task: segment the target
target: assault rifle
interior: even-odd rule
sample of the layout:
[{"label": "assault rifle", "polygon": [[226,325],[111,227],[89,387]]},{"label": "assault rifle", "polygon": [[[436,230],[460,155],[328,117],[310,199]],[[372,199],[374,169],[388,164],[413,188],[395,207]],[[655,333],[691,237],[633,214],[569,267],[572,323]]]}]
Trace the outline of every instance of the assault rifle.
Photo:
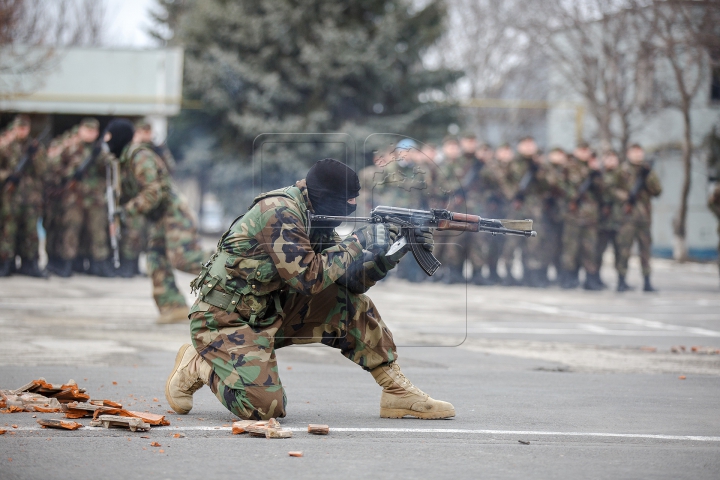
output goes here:
[{"label": "assault rifle", "polygon": [[537,173],[539,169],[539,164],[532,160],[528,168],[521,179],[518,185],[518,190],[516,194],[514,199],[518,201],[523,201],[525,197],[527,191],[530,186],[534,180]]},{"label": "assault rifle", "polygon": [[636,204],[638,196],[643,189],[645,189],[647,178],[652,170],[655,161],[651,161],[643,165],[639,174],[636,178],[633,187],[630,192],[628,198],[628,202],[630,206],[634,206]]},{"label": "assault rifle", "polygon": [[532,229],[532,220],[487,219],[474,215],[453,212],[443,209],[419,210],[388,206],[378,206],[371,211],[369,217],[338,216],[316,215],[308,212],[308,217],[310,224],[317,220],[323,220],[347,222],[359,222],[372,224],[383,223],[392,224],[400,227],[400,235],[388,251],[386,255],[391,255],[408,245],[418,263],[428,276],[432,276],[441,264],[433,255],[416,242],[415,228],[428,227],[443,231],[487,232],[494,235],[499,234],[533,237],[537,235]]},{"label": "assault rifle", "polygon": [[120,215],[117,207],[117,203],[119,199],[120,185],[118,166],[117,160],[114,160],[106,165],[106,198],[108,218],[110,245],[113,253],[113,261],[115,269],[120,267],[120,257],[119,246],[120,230],[121,226],[120,221]]},{"label": "assault rifle", "polygon": [[19,162],[11,174],[5,180],[5,184],[6,190],[10,193],[12,193],[19,183],[27,168],[33,161],[42,143],[51,132],[50,125],[46,125],[46,126],[37,138],[30,141],[23,154]]},{"label": "assault rifle", "polygon": [[70,190],[74,189],[77,183],[81,181],[89,169],[96,161],[102,152],[104,143],[103,139],[99,137],[94,144],[91,152],[79,167],[74,172],[70,179],[68,187]]},{"label": "assault rifle", "polygon": [[594,182],[597,177],[603,173],[599,170],[592,169],[589,174],[582,183],[579,188],[574,200],[571,202],[573,205],[572,209],[575,209],[580,203],[584,195],[594,186]]}]

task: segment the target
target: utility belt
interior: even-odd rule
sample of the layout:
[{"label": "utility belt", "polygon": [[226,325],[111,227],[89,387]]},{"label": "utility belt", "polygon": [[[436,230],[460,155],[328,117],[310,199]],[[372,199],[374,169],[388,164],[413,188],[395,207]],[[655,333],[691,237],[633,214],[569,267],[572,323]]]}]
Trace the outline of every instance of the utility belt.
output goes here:
[{"label": "utility belt", "polygon": [[248,277],[241,288],[235,289],[228,286],[227,281],[233,279],[227,272],[225,265],[230,255],[223,251],[219,251],[203,266],[199,275],[191,283],[192,292],[198,291],[199,300],[224,310],[229,314],[236,312],[252,326],[259,327],[267,326],[274,322],[277,316],[283,313],[279,290],[274,290],[270,292],[263,292],[262,284],[256,280],[254,271]]}]

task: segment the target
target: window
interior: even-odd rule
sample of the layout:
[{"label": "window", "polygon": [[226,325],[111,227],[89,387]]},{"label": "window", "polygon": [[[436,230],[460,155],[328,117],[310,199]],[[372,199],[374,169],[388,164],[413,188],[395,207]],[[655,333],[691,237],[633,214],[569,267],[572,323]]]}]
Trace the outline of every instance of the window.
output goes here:
[{"label": "window", "polygon": [[716,64],[712,68],[711,89],[710,94],[710,98],[712,102],[720,102],[720,65]]}]

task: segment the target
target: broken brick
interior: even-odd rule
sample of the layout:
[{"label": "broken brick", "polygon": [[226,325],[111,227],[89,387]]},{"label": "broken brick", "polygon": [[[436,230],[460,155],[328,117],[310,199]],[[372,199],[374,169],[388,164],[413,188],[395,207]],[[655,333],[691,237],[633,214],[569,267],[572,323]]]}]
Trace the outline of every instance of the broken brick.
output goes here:
[{"label": "broken brick", "polygon": [[57,419],[38,419],[37,423],[44,427],[65,429],[72,430],[76,430],[84,426],[79,423],[65,420]]},{"label": "broken brick", "polygon": [[683,380],[687,379],[686,378],[686,376],[684,375],[682,375],[678,377],[678,379]]},{"label": "broken brick", "polygon": [[105,428],[109,428],[115,426],[128,428],[132,431],[146,431],[150,429],[150,425],[144,422],[139,418],[129,417],[114,415],[100,415],[98,418],[91,421],[90,425],[96,427],[102,426]]},{"label": "broken brick", "polygon": [[316,424],[309,424],[308,427],[308,433],[319,435],[327,435],[329,432],[329,427],[328,425]]},{"label": "broken brick", "polygon": [[291,451],[287,453],[289,453],[289,456],[294,457],[303,457],[303,452],[301,451]]},{"label": "broken brick", "polygon": [[232,433],[235,434],[242,434],[246,432],[246,427],[255,423],[257,422],[250,420],[240,420],[242,421],[237,421],[233,422],[232,427]]},{"label": "broken brick", "polygon": [[266,428],[265,433],[265,437],[269,439],[275,439],[292,438],[292,431],[286,429],[278,428]]},{"label": "broken brick", "polygon": [[161,444],[157,442],[151,442],[150,445],[154,447],[161,447]]},{"label": "broken brick", "polygon": [[4,435],[7,431],[3,429],[0,429],[0,435]]}]

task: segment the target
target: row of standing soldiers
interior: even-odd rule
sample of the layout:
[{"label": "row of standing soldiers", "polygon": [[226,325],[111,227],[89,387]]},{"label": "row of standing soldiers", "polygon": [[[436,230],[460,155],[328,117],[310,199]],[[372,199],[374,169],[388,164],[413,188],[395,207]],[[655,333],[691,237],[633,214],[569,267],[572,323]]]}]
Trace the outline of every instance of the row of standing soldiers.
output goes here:
[{"label": "row of standing soldiers", "polygon": [[[584,289],[599,290],[606,288],[599,274],[603,255],[609,244],[613,247],[618,278],[617,291],[631,289],[625,281],[630,253],[634,242],[638,242],[645,291],[655,291],[650,281],[651,219],[651,198],[661,194],[660,180],[639,145],[632,145],[626,153],[627,161],[621,162],[617,152],[608,149],[599,159],[586,144],[581,144],[571,154],[556,147],[545,155],[540,152],[533,138],[527,137],[518,142],[515,153],[507,143],[494,150],[468,133],[460,138],[447,137],[438,153],[432,145],[419,146],[409,140],[403,140],[389,150],[376,152],[373,164],[360,174],[364,186],[363,206],[368,211],[375,205],[386,204],[415,208],[440,208],[477,214],[489,218],[533,219],[538,236],[534,238],[492,236],[476,233],[436,232],[436,256],[444,265],[435,278],[446,283],[466,282],[466,259],[472,267],[471,282],[478,285],[499,284],[546,288],[551,284],[547,272],[552,264],[557,273],[556,281],[562,288],[571,289],[580,286],[579,269],[585,270]],[[411,261],[399,269],[400,276],[412,281],[420,281],[427,277]],[[522,276],[513,268],[515,256],[520,253]],[[499,264],[505,267],[504,278],[498,272]]]},{"label": "row of standing soldiers", "polygon": [[[31,125],[29,117],[20,114],[0,136],[0,182],[4,186],[0,202],[0,277],[15,273],[45,278],[49,273],[68,278],[74,272],[106,277],[131,277],[139,273],[138,258],[147,245],[145,219],[141,216],[124,217],[123,234],[119,242],[121,265],[116,269],[113,263],[110,245],[106,191],[112,155],[102,150],[98,140],[100,133],[98,119],[85,117],[79,124],[50,141],[46,150],[42,144],[45,131],[36,140],[29,136]],[[149,123],[141,121],[136,124],[136,141],[148,145],[161,155],[169,169],[176,165],[168,149],[152,144],[152,130]],[[38,227],[39,222],[46,233],[47,270],[40,269]]]},{"label": "row of standing soldiers", "polygon": [[[175,163],[167,150],[153,145],[150,125],[144,122],[133,123],[118,118],[111,122],[101,136],[98,121],[92,118],[83,119],[78,126],[51,141],[46,151],[42,145],[44,133],[34,140],[30,136],[30,119],[20,115],[0,137],[1,232],[0,241],[0,277],[16,273],[45,278],[49,272],[61,277],[71,276],[74,270],[104,277],[131,277],[138,272],[138,259],[141,252],[146,250],[147,272],[151,279],[153,296],[160,312],[158,323],[187,322],[188,306],[174,279],[173,268],[197,275],[209,252],[202,250],[195,220],[187,203],[176,190],[169,175]],[[45,228],[48,271],[40,269],[38,231],[40,224]],[[121,235],[110,234],[119,230]]]}]

